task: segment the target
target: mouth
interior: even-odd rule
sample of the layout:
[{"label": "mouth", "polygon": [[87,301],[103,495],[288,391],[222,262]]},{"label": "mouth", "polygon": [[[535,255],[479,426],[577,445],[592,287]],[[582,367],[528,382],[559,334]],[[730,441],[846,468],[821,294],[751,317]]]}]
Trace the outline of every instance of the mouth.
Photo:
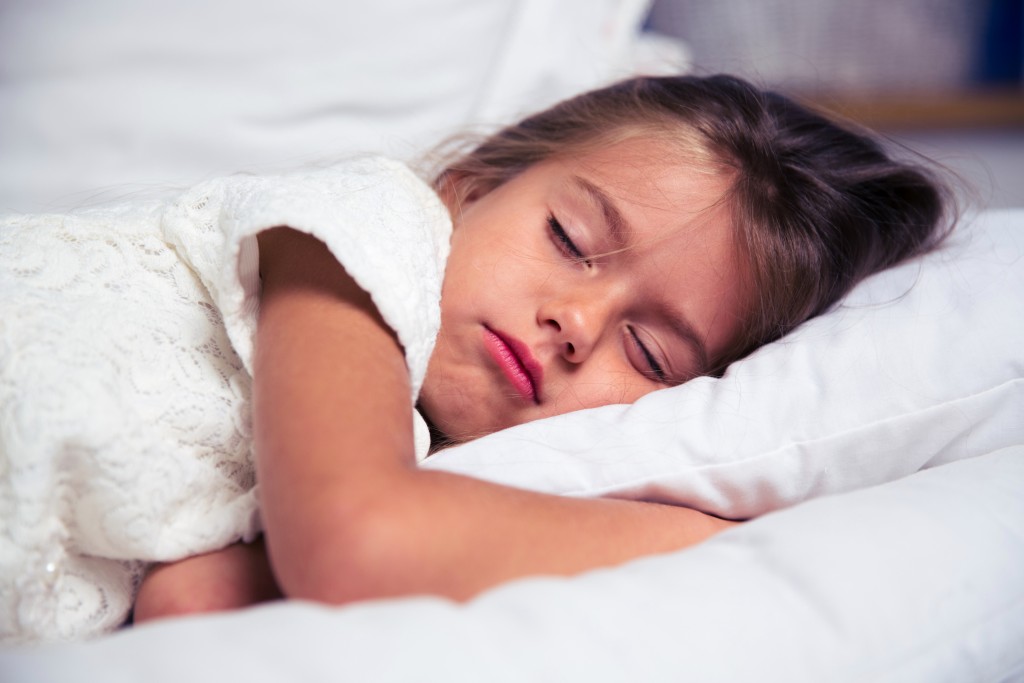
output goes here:
[{"label": "mouth", "polygon": [[532,355],[528,347],[515,338],[494,330],[484,324],[483,333],[484,346],[503,374],[520,396],[524,399],[536,404],[541,403],[539,398],[543,371],[541,366]]}]

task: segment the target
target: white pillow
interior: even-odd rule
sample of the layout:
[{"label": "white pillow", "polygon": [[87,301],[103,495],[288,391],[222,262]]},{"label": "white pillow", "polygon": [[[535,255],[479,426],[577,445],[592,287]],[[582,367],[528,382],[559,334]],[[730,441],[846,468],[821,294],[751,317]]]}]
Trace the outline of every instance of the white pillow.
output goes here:
[{"label": "white pillow", "polygon": [[102,189],[101,198],[197,181],[240,171],[272,171],[363,153],[381,153],[404,159],[418,156],[450,134],[476,122],[494,123],[618,76],[648,0],[375,0],[371,2],[244,0],[53,0],[4,4],[0,32],[0,213],[66,209],[91,200]]},{"label": "white pillow", "polygon": [[703,378],[646,396],[632,406],[609,406],[519,426],[434,455],[423,464],[535,490],[582,496],[611,496],[674,502],[735,518],[747,518],[821,495],[851,490],[902,477],[918,470],[1024,442],[1024,222],[1024,209],[988,213],[959,227],[950,243],[936,253],[867,279],[840,306],[731,367],[723,379]]}]

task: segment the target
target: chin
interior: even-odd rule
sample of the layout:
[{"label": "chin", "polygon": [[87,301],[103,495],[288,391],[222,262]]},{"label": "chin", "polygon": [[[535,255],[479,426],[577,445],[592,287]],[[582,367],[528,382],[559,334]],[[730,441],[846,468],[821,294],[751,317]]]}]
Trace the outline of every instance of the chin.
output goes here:
[{"label": "chin", "polygon": [[435,410],[428,398],[421,397],[416,407],[426,422],[430,430],[433,447],[451,445],[467,441],[480,435],[468,436],[474,431],[460,412],[442,409]]},{"label": "chin", "polygon": [[431,429],[432,443],[436,440],[442,442],[446,445],[452,445],[467,442],[487,435],[514,425],[516,423],[502,424],[495,424],[492,420],[486,419],[482,416],[454,415],[440,415],[435,419],[423,413],[426,420]]}]

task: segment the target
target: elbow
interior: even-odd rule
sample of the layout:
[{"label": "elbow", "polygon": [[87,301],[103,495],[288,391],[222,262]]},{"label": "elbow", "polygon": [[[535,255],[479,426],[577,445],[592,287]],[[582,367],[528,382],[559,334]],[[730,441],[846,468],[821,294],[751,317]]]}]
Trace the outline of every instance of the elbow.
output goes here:
[{"label": "elbow", "polygon": [[424,543],[412,521],[405,512],[390,505],[369,504],[353,510],[351,506],[338,506],[325,518],[332,522],[320,526],[322,533],[310,536],[305,548],[290,544],[291,557],[277,557],[271,538],[271,559],[279,585],[287,597],[337,605],[378,598],[432,592],[423,580]]}]

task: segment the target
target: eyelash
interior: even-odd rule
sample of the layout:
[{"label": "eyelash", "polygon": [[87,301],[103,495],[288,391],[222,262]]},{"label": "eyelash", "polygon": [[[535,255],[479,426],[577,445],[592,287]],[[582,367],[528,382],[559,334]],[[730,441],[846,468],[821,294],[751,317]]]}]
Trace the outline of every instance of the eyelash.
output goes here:
[{"label": "eyelash", "polygon": [[668,384],[668,377],[661,365],[639,338],[632,326],[626,326],[633,342],[642,354],[650,367],[653,378],[657,381]]},{"label": "eyelash", "polygon": [[547,218],[547,222],[557,247],[562,253],[571,258],[588,266],[592,264],[590,261],[570,238],[561,224],[553,214],[549,214]]},{"label": "eyelash", "polygon": [[[563,254],[588,266],[592,264],[576,245],[569,236],[559,221],[553,214],[549,214],[547,218],[548,226],[557,247]],[[668,380],[667,375],[654,356],[639,338],[632,326],[626,326],[632,341],[644,357],[650,368],[650,372],[655,380],[667,384]]]}]

